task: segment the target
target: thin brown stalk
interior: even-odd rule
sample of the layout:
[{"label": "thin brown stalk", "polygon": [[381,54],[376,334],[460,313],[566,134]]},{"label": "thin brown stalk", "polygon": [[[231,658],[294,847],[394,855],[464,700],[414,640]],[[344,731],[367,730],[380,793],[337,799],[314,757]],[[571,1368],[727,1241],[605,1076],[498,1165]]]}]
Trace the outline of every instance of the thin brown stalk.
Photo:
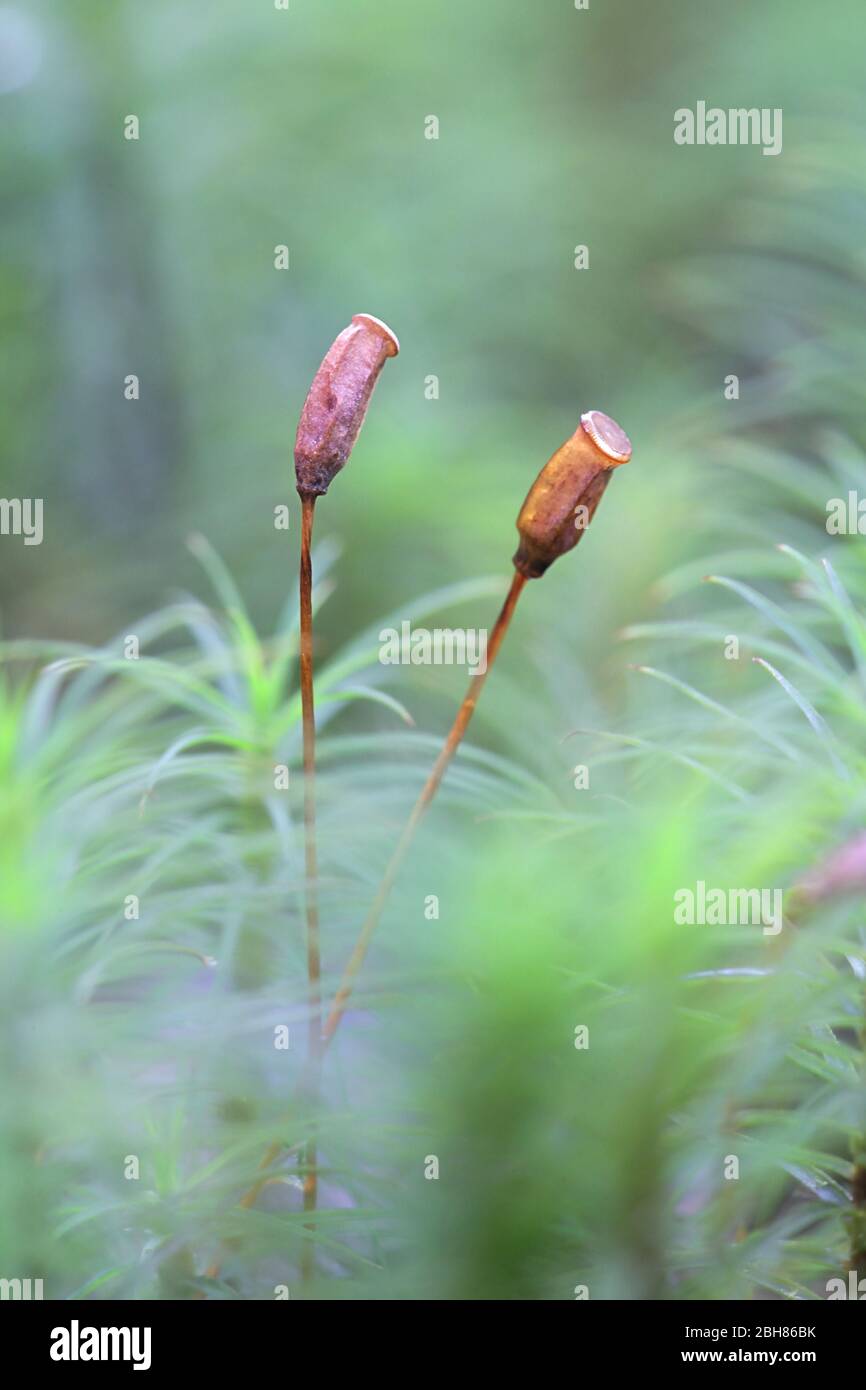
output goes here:
[{"label": "thin brown stalk", "polygon": [[473,678],[450,731],[408,819],[382,879],[342,978],[324,1025],[322,1040],[322,1051],[328,1047],[342,1019],[356,979],[396,877],[409,849],[419,824],[432,800],[473,716],[482,688],[507,631],[517,602],[526,580],[522,574],[515,572],[509,591],[489,638],[485,671],[476,674]]},{"label": "thin brown stalk", "polygon": [[[321,969],[318,908],[318,869],[315,788],[315,716],[313,674],[312,611],[312,536],[316,496],[302,497],[301,547],[299,581],[300,636],[300,673],[303,743],[305,866],[305,905],[308,993],[307,1065],[304,1079],[307,1095],[317,1095],[322,1045]],[[318,1194],[316,1141],[311,1137],[303,1146],[302,1162],[306,1174],[303,1185],[303,1208],[308,1213],[316,1211]],[[239,1202],[241,1208],[250,1209],[270,1179],[266,1173],[285,1147],[280,1141],[272,1141],[259,1164],[260,1177],[244,1192]],[[309,1282],[315,1269],[314,1221],[304,1227],[308,1234],[302,1253],[301,1268],[302,1282]],[[218,1278],[221,1262],[216,1259],[206,1270],[206,1278]]]},{"label": "thin brown stalk", "polygon": [[[315,721],[313,675],[312,592],[311,544],[316,496],[304,496],[302,500],[302,520],[299,586],[300,596],[300,673],[303,738],[305,864],[305,900],[308,994],[308,1021],[307,1066],[310,1093],[314,1099],[318,1092],[322,1032],[320,943],[319,938],[315,781]],[[316,1211],[318,1190],[316,1140],[312,1136],[305,1145],[303,1160],[305,1171],[303,1194],[304,1212]],[[315,1272],[314,1221],[305,1227],[309,1237],[305,1240],[302,1258],[302,1282],[308,1282]]]}]

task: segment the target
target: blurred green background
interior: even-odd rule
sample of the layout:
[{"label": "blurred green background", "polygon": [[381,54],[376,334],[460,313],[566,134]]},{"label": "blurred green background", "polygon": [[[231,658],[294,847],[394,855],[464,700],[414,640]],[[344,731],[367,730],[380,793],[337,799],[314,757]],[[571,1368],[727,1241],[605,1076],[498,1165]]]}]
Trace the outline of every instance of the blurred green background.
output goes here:
[{"label": "blurred green background", "polygon": [[[441,578],[507,567],[514,515],[530,479],[588,406],[606,409],[634,435],[638,465],[584,565],[594,567],[614,525],[623,538],[603,617],[632,608],[659,563],[691,540],[665,522],[688,494],[671,452],[680,421],[703,403],[728,432],[769,411],[793,358],[820,351],[836,370],[839,391],[809,405],[848,424],[860,363],[850,354],[861,298],[862,128],[857,3],[728,5],[666,0],[649,8],[611,0],[580,13],[571,3],[409,6],[396,1],[272,4],[213,3],[206,12],[157,0],[147,6],[82,2],[72,9],[34,3],[3,6],[3,469],[6,493],[45,496],[47,534],[42,550],[1,547],[5,631],[100,638],[192,573],[182,542],[189,529],[202,530],[227,558],[256,612],[272,618],[288,559],[271,508],[294,497],[289,450],[311,373],[333,337],[357,309],[383,316],[401,336],[402,356],[381,386],[351,478],[334,493],[319,524],[344,540],[342,597],[329,619],[339,637],[392,596],[420,594]],[[673,144],[673,110],[699,101],[784,108],[784,153],[768,159],[756,147],[686,148]],[[556,606],[578,580],[557,573],[534,602]],[[742,374],[741,402],[724,407],[721,384],[728,371]],[[141,401],[123,399],[127,373],[141,377]],[[122,139],[128,113],[141,121],[139,142]],[[590,270],[573,269],[575,245],[589,246]],[[290,269],[274,270],[274,246],[289,246]],[[439,400],[424,399],[427,375],[439,377]],[[439,118],[439,140],[424,139],[428,114]]]},{"label": "blurred green background", "polygon": [[[858,909],[833,909],[820,939],[804,935],[765,987],[684,978],[713,968],[768,968],[766,939],[673,931],[671,892],[694,881],[784,885],[861,824],[865,566],[855,537],[835,544],[833,578],[823,572],[825,501],[864,483],[865,182],[861,2],[698,0],[457,3],[217,0],[0,4],[2,495],[44,498],[44,544],[0,537],[0,621],[8,666],[0,726],[7,1073],[0,1275],[47,1273],[52,1295],[270,1297],[275,1280],[295,1285],[298,1205],[239,1215],[233,1208],[292,1089],[268,1053],[270,1028],[304,1012],[297,776],[288,813],[265,785],[275,756],[298,768],[295,681],[265,692],[224,576],[216,621],[184,595],[213,599],[187,538],[203,534],[222,557],[264,642],[261,663],[295,651],[291,612],[298,535],[291,448],[299,410],[322,354],[355,311],[382,316],[400,336],[350,465],[317,511],[318,572],[336,587],[316,620],[319,669],[363,648],[365,680],[410,708],[414,732],[377,704],[321,707],[325,974],[334,983],[394,838],[463,689],[455,670],[381,669],[358,633],[417,614],[419,595],[467,583],[432,606],[444,625],[490,626],[498,589],[509,574],[517,510],[535,473],[590,407],[613,414],[635,444],[579,551],[529,588],[461,758],[385,922],[363,1003],[332,1076],[319,1136],[329,1179],[316,1297],[570,1298],[588,1280],[595,1298],[809,1296],[850,1257],[850,1185],[862,1121],[857,978],[838,964],[863,951]],[[784,151],[674,144],[674,110],[707,105],[782,108]],[[736,1194],[706,1176],[737,1143],[751,1156]],[[133,632],[163,661],[123,675],[121,636]],[[165,604],[181,604],[203,656],[177,647]],[[121,1159],[142,1152],[147,1190],[130,1198]],[[576,1083],[573,1027],[585,1021],[595,1038]],[[432,934],[418,905],[431,892],[450,905]],[[635,662],[661,668],[693,693],[638,676]],[[222,1280],[202,1280],[209,1257],[230,1242]],[[445,1181],[424,1181],[423,1158],[441,1151]],[[148,900],[140,923],[122,919],[127,893]],[[85,663],[84,674],[39,670],[58,656]],[[801,702],[748,657],[773,660]],[[575,763],[591,766],[591,793],[572,789]],[[743,660],[723,660],[727,635],[741,637]],[[283,502],[293,513],[289,538],[272,520]],[[140,400],[124,399],[126,375],[140,377]]]}]

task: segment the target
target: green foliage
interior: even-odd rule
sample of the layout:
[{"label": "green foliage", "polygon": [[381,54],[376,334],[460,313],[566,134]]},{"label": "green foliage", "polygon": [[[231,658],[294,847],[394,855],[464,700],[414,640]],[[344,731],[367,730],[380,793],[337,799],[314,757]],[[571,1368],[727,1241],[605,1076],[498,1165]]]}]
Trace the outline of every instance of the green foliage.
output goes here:
[{"label": "green foliage", "polygon": [[[30,85],[4,93],[1,333],[6,347],[3,494],[46,497],[44,546],[3,538],[0,743],[0,1275],[44,1277],[46,1297],[271,1299],[278,1284],[299,1296],[301,1144],[315,1130],[322,1165],[315,1298],[568,1299],[584,1284],[593,1298],[821,1297],[862,1241],[851,1181],[866,1135],[862,897],[833,899],[769,937],[756,927],[678,925],[673,896],[700,880],[720,888],[789,887],[864,824],[866,569],[861,538],[827,535],[826,501],[866,490],[861,3],[844,0],[834,27],[814,4],[732,4],[713,29],[688,0],[592,6],[442,3],[438,8],[335,0],[282,13],[215,0],[207,15],[160,0],[136,7],[89,3],[29,6],[43,60]],[[297,613],[285,542],[272,513],[292,495],[287,441],[312,372],[336,330],[359,308],[384,315],[402,337],[346,478],[318,522],[316,662],[324,990],[334,989],[394,842],[463,691],[458,672],[380,666],[378,631],[404,619],[488,625],[506,583],[515,512],[536,470],[589,406],[612,411],[636,444],[577,555],[528,589],[469,733],[403,870],[326,1067],[320,1108],[297,1098],[306,1025]],[[785,107],[785,154],[673,146],[672,111],[696,98]],[[275,1133],[286,1146],[254,1208],[238,1205]],[[181,542],[191,529],[215,538],[190,545],[216,596],[205,605]],[[127,148],[118,131],[132,103],[144,137]],[[142,400],[122,400],[125,372],[141,374]],[[572,269],[576,241],[591,246],[591,272]],[[291,272],[273,270],[274,244],[290,244]],[[429,108],[441,117],[441,141],[422,140]]]},{"label": "green foliage", "polygon": [[[794,550],[748,552],[692,601],[696,616],[645,623],[623,633],[660,664],[636,667],[616,728],[567,728],[556,745],[530,736],[539,694],[504,679],[474,726],[504,747],[496,756],[471,746],[458,759],[401,881],[346,1025],[328,1059],[324,1105],[315,1113],[292,1093],[303,1058],[304,994],[298,702],[293,686],[298,620],[291,599],[272,639],[259,640],[224,566],[200,538],[193,539],[221,606],[184,599],[138,623],[139,658],[123,656],[127,634],[97,650],[67,647],[42,666],[39,644],[7,644],[2,725],[10,872],[4,875],[5,1043],[11,1055],[3,1210],[4,1259],[42,1270],[55,1290],[97,1297],[272,1297],[275,1285],[295,1286],[300,1233],[298,1146],[314,1126],[323,1162],[317,1297],[569,1298],[584,1283],[595,1297],[813,1297],[847,1264],[850,1166],[866,1128],[861,1054],[863,929],[859,906],[840,901],[770,938],[754,927],[677,926],[672,909],[676,891],[702,878],[715,886],[790,885],[801,871],[862,821],[864,588],[855,542],[838,541],[832,566]],[[372,888],[436,741],[398,728],[407,713],[384,687],[375,638],[385,619],[320,666],[322,903],[327,987],[334,987]],[[288,1150],[254,1210],[236,1206],[275,1131]],[[455,586],[413,606],[412,617],[492,600],[499,584]],[[566,646],[548,678],[576,708],[591,705]],[[665,577],[660,588],[685,602],[687,575]],[[591,767],[590,790],[571,790],[573,763]],[[318,602],[329,587],[327,551],[317,556]],[[276,765],[290,768],[289,791],[275,790]],[[729,635],[739,634],[740,659],[724,660]],[[739,1180],[723,1177],[728,1155],[740,1158]],[[438,921],[423,912],[429,892],[441,902]],[[273,1046],[279,1026],[289,1026],[288,1051]],[[439,1159],[439,1180],[424,1178],[429,1157]]]}]

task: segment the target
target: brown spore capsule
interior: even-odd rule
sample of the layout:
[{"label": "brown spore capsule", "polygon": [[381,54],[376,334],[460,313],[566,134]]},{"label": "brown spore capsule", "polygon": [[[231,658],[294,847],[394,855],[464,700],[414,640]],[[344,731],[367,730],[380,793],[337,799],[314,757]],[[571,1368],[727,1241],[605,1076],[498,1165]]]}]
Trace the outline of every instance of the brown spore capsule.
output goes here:
[{"label": "brown spore capsule", "polygon": [[330,347],[315,376],[302,411],[297,432],[294,453],[298,494],[302,497],[324,496],[335,475],[346,463],[361,429],[373,390],[384,362],[399,352],[399,343],[394,333],[384,322],[368,314],[356,314]]},{"label": "brown spore capsule", "polygon": [[513,562],[518,572],[526,578],[540,577],[554,561],[577,544],[593,517],[614,469],[628,461],[631,455],[631,444],[626,433],[609,417],[598,410],[583,413],[578,429],[553,455],[541,470],[529,491],[517,519],[520,543]]}]

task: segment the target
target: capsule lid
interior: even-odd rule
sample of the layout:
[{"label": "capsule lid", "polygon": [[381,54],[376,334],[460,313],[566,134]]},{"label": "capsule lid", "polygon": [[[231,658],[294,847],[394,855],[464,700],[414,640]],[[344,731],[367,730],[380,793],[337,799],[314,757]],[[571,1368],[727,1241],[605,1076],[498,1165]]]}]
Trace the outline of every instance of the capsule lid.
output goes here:
[{"label": "capsule lid", "polygon": [[627,463],[631,456],[632,448],[630,439],[618,424],[610,417],[601,411],[591,410],[582,414],[580,420],[581,426],[601,452],[617,464]]}]

